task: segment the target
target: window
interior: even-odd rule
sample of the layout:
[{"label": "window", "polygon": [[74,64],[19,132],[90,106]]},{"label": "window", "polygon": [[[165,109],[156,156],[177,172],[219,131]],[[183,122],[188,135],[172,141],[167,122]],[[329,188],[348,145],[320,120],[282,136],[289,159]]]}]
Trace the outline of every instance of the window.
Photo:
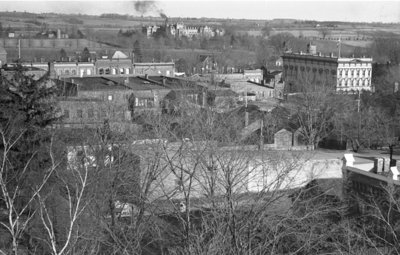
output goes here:
[{"label": "window", "polygon": [[93,117],[94,119],[94,110],[90,108],[89,110],[88,108],[88,118],[92,119]]},{"label": "window", "polygon": [[76,75],[76,70],[73,69],[72,71],[72,75]]},{"label": "window", "polygon": [[188,101],[196,104],[198,103],[198,95],[196,94],[191,94],[187,95],[187,97]]},{"label": "window", "polygon": [[104,70],[105,69],[101,68],[99,70],[99,75],[103,75],[104,74]]},{"label": "window", "polygon": [[83,118],[83,113],[82,109],[78,109],[77,112],[77,117],[79,118]]},{"label": "window", "polygon": [[69,119],[69,110],[65,109],[64,112],[64,116],[63,114],[64,118]]},{"label": "window", "polygon": [[135,106],[140,107],[145,107],[150,108],[154,107],[154,99],[152,98],[135,98]]}]

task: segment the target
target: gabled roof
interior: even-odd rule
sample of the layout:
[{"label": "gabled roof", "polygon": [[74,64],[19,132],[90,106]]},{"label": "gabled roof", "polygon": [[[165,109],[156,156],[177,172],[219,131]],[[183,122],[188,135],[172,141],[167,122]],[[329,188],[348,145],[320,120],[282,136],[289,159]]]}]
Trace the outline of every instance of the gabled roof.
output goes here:
[{"label": "gabled roof", "polygon": [[128,56],[120,51],[115,51],[115,52],[112,57],[112,59],[127,59],[128,57]]}]

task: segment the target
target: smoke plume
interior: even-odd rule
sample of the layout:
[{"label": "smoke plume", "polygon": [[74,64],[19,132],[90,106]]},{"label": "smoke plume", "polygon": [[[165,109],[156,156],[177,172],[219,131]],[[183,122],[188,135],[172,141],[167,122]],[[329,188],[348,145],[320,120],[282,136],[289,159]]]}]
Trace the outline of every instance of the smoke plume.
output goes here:
[{"label": "smoke plume", "polygon": [[136,0],[134,3],[134,5],[135,11],[139,12],[142,16],[147,13],[152,11],[155,9],[157,9],[156,2],[152,0],[147,0],[149,1],[143,0]]},{"label": "smoke plume", "polygon": [[160,17],[164,19],[167,19],[168,18],[167,15],[160,11]]}]

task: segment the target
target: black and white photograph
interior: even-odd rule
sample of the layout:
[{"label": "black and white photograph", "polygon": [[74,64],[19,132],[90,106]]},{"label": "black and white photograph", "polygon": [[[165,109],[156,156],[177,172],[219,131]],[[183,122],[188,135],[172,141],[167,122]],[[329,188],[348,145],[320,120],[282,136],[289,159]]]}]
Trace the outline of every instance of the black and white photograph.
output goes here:
[{"label": "black and white photograph", "polygon": [[318,0],[70,0],[0,0],[0,255],[342,255],[400,255],[400,1]]}]

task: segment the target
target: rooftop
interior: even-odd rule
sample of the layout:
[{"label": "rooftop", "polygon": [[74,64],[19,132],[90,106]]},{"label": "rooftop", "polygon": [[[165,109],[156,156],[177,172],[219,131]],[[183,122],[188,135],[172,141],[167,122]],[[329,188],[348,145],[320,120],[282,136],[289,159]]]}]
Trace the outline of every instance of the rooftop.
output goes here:
[{"label": "rooftop", "polygon": [[80,85],[78,90],[85,91],[91,91],[114,90],[158,90],[165,89],[164,87],[160,86],[155,83],[147,82],[137,77],[118,77],[114,78],[114,77],[110,78],[100,77],[83,77],[81,78],[67,78],[66,80],[69,82]]}]

